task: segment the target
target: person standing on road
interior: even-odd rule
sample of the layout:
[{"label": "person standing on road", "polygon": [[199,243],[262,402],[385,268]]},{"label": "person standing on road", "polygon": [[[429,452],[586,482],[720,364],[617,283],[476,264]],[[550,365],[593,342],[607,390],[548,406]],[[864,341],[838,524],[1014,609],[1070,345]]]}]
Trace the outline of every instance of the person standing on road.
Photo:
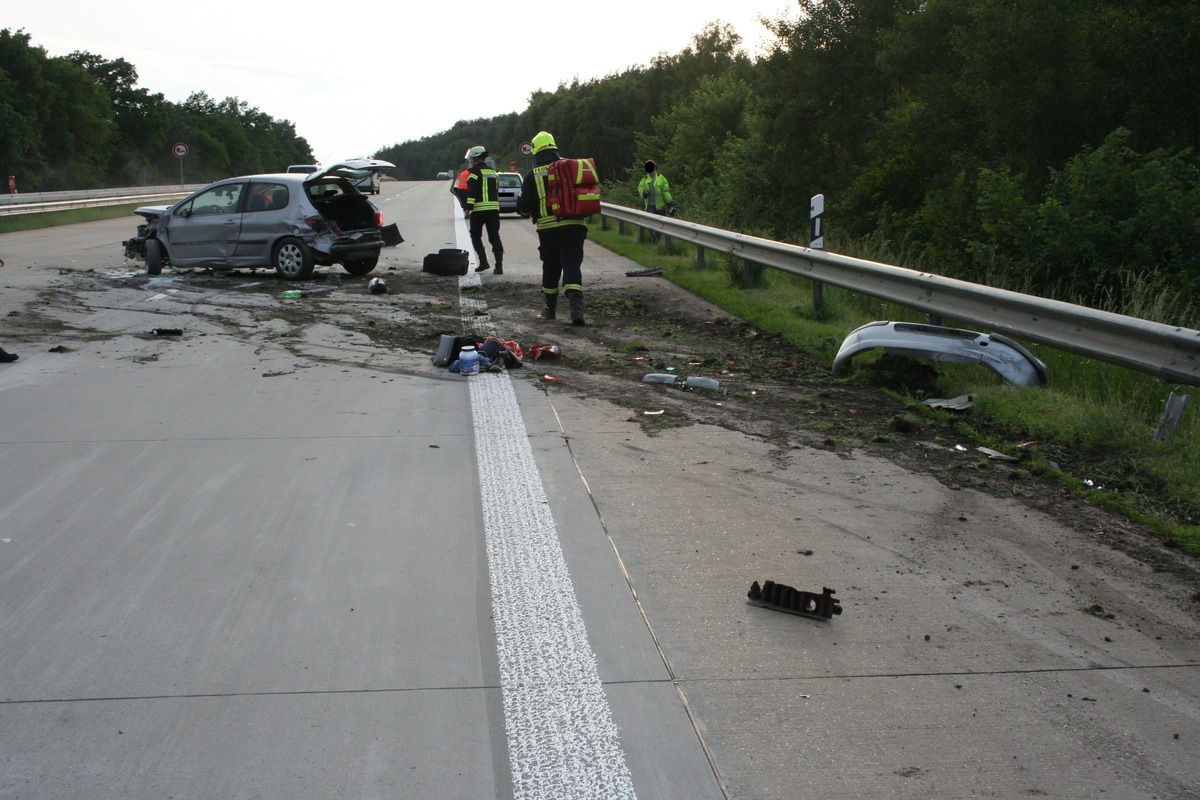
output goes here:
[{"label": "person standing on road", "polygon": [[451,193],[455,195],[465,216],[467,216],[468,209],[466,200],[468,187],[469,167],[461,171],[451,187]]},{"label": "person standing on road", "polygon": [[497,172],[485,162],[489,153],[483,146],[473,146],[465,153],[471,165],[468,172],[467,211],[471,243],[478,258],[477,272],[484,272],[491,268],[483,245],[482,234],[485,227],[495,260],[495,275],[503,275],[503,258],[504,250],[500,235],[500,228]]},{"label": "person standing on road", "polygon": [[531,217],[537,229],[539,240],[539,255],[542,262],[542,293],[544,305],[542,315],[543,319],[555,319],[560,279],[569,303],[571,320],[574,325],[585,325],[582,295],[582,265],[587,229],[586,223],[583,219],[560,218],[547,209],[547,174],[551,163],[561,159],[553,135],[541,130],[531,141],[535,167],[524,179],[516,210],[524,217]]},{"label": "person standing on road", "polygon": [[[657,171],[656,165],[653,160],[647,160],[644,165],[646,174],[639,183],[638,190],[645,203],[645,210],[659,215],[675,215],[675,206],[667,179]],[[651,242],[658,242],[661,234],[657,231],[651,231]]]}]

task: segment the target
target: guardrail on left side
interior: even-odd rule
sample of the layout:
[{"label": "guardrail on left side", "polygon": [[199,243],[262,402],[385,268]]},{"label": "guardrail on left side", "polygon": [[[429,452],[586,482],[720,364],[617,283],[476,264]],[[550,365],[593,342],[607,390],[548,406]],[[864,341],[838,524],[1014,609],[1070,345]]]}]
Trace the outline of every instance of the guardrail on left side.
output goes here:
[{"label": "guardrail on left side", "polygon": [[80,208],[150,202],[158,200],[165,201],[183,197],[202,187],[202,185],[184,185],[180,186],[158,186],[136,187],[0,195],[0,216],[42,213]]}]

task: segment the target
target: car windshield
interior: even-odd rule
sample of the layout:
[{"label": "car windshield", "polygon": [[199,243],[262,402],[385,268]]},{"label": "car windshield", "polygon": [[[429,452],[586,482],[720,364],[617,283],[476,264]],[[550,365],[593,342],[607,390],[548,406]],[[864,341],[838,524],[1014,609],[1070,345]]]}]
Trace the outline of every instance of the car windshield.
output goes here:
[{"label": "car windshield", "polygon": [[498,177],[498,186],[505,188],[517,188],[521,186],[522,180],[519,174],[502,173]]}]

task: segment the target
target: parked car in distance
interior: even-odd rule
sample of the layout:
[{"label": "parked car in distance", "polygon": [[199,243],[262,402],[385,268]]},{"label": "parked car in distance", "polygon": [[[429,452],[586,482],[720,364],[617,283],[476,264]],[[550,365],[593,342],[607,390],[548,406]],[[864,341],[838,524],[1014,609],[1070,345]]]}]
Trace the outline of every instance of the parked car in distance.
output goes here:
[{"label": "parked car in distance", "polygon": [[134,212],[145,219],[135,237],[123,242],[127,259],[144,259],[147,274],[158,275],[165,266],[186,267],[204,266],[215,269],[272,268],[284,279],[298,280],[310,278],[316,266],[339,264],[352,275],[366,275],[376,267],[382,248],[403,241],[395,224],[384,227],[382,212],[352,184],[361,174],[361,166],[337,164],[311,173],[279,173],[234,177],[209,185],[173,205],[139,207]]},{"label": "parked car in distance", "polygon": [[454,175],[449,171],[441,171],[437,173],[437,179],[441,180],[444,179],[451,179]]},{"label": "parked car in distance", "polygon": [[498,199],[501,213],[515,213],[523,179],[519,172],[500,172],[498,176]]}]

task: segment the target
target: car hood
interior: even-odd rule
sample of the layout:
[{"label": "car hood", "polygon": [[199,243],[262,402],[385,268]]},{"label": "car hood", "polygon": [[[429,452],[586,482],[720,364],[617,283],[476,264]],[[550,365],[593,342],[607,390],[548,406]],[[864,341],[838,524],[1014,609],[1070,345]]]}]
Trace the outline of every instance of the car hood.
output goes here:
[{"label": "car hood", "polygon": [[167,205],[163,206],[147,206],[137,207],[134,211],[135,214],[143,217],[148,220],[156,219],[164,215],[172,206]]},{"label": "car hood", "polygon": [[393,163],[376,159],[349,159],[330,165],[324,166],[318,171],[312,174],[308,180],[317,180],[327,176],[344,177],[354,179],[363,177],[368,174],[396,167]]}]

